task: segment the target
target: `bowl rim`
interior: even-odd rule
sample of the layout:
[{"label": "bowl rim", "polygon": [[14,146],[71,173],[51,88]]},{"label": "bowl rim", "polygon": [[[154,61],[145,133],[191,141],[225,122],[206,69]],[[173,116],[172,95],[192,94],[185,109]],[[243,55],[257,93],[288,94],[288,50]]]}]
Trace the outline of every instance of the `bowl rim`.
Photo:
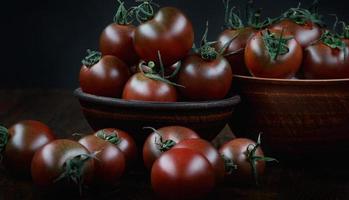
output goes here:
[{"label": "bowl rim", "polygon": [[236,95],[225,99],[214,101],[190,102],[157,102],[135,101],[125,100],[117,98],[106,97],[89,94],[83,92],[81,88],[78,88],[74,91],[74,95],[80,100],[88,102],[92,102],[99,105],[113,106],[122,107],[127,107],[147,109],[176,110],[200,109],[206,109],[221,108],[232,107],[240,103],[241,99],[239,95]]}]

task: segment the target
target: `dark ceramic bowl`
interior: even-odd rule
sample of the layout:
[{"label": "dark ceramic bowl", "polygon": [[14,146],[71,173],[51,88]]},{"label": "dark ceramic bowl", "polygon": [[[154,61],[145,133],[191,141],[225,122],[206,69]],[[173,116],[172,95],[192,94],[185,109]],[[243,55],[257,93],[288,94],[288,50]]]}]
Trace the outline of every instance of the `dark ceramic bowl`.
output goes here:
[{"label": "dark ceramic bowl", "polygon": [[115,127],[126,131],[133,135],[137,142],[143,143],[147,135],[143,128],[150,126],[156,128],[172,125],[178,125],[187,127],[196,131],[203,139],[212,140],[218,134],[231,119],[235,107],[240,101],[240,96],[235,96],[223,100],[204,102],[187,102],[165,103],[152,102],[128,101],[120,99],[97,96],[83,93],[81,89],[77,89],[74,94],[78,97],[84,115],[91,127],[96,130],[108,127]]},{"label": "dark ceramic bowl", "polygon": [[234,85],[236,90],[241,96],[242,102],[236,109],[233,120],[230,124],[235,134],[239,136],[247,136],[256,139],[259,132],[263,133],[264,146],[268,146],[274,153],[285,155],[299,156],[312,155],[333,152],[338,152],[343,150],[348,151],[349,137],[349,79],[325,80],[288,80],[257,78],[244,76],[235,76]]}]

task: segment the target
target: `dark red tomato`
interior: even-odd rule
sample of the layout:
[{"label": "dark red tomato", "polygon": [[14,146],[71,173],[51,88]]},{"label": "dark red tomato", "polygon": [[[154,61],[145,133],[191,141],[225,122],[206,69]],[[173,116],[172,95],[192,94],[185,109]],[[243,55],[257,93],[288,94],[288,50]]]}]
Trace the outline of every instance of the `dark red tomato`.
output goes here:
[{"label": "dark red tomato", "polygon": [[223,180],[225,174],[225,170],[224,161],[218,152],[212,145],[212,144],[202,139],[187,139],[182,141],[175,145],[172,149],[182,148],[186,148],[191,149],[200,153],[209,161],[215,171],[216,181],[218,183]]},{"label": "dark red tomato", "polygon": [[90,158],[90,152],[82,145],[77,142],[64,139],[56,140],[46,145],[42,148],[36,152],[33,158],[31,166],[31,172],[33,180],[35,184],[41,187],[46,187],[63,186],[68,188],[73,187],[91,184],[93,180],[94,168],[94,162],[93,158]]},{"label": "dark red tomato", "polygon": [[160,9],[153,19],[140,25],[136,29],[134,37],[134,42],[135,48],[137,52],[141,59],[145,61],[154,61],[158,62],[158,52],[160,50],[164,66],[170,66],[185,57],[192,47],[193,46],[194,36],[193,26],[189,20],[182,12],[175,8],[171,7],[165,7]]},{"label": "dark red tomato", "polygon": [[90,135],[80,139],[79,142],[81,144],[89,150],[89,152],[97,152],[96,156],[94,174],[94,184],[100,184],[107,185],[116,183],[120,178],[123,174],[125,169],[125,157],[122,151],[114,145],[104,140],[99,138],[94,135]]},{"label": "dark red tomato", "polygon": [[164,127],[157,130],[150,134],[146,140],[144,145],[143,148],[143,158],[145,166],[150,170],[152,166],[156,159],[158,159],[162,153],[170,149],[175,145],[180,142],[187,139],[198,138],[200,138],[197,133],[196,133],[192,130],[184,127],[178,126],[171,126],[167,127]]},{"label": "dark red tomato", "polygon": [[122,98],[126,100],[150,101],[161,102],[177,102],[177,92],[175,87],[169,84],[159,80],[155,80],[147,77],[142,73],[137,73],[130,78],[126,84],[123,93]]},{"label": "dark red tomato", "polygon": [[[219,152],[223,157],[226,161],[226,163],[236,165],[236,169],[232,169],[233,165],[226,165],[226,178],[236,181],[253,181],[255,177],[254,174],[250,158],[248,157],[249,153],[256,144],[257,143],[253,141],[248,139],[241,138],[235,139],[223,145],[219,150]],[[255,162],[256,170],[259,176],[263,175],[265,170],[265,161],[260,160]],[[265,157],[262,150],[259,146],[255,152],[254,156]]]},{"label": "dark red tomato", "polygon": [[279,30],[279,31],[284,30],[282,29],[287,30],[290,34],[294,36],[297,42],[304,48],[308,47],[310,45],[320,39],[320,38],[322,34],[322,28],[318,25],[310,21],[309,21],[304,24],[298,24],[295,22],[289,19],[284,19],[278,23],[271,26],[270,29]]},{"label": "dark red tomato", "polygon": [[338,79],[349,78],[349,40],[343,40],[346,47],[342,49],[336,48],[332,48],[321,41],[317,43],[306,48],[304,52],[304,57],[303,66],[305,78],[310,79]]},{"label": "dark red tomato", "polygon": [[109,142],[115,145],[116,145],[116,147],[122,151],[125,156],[127,163],[130,163],[136,160],[137,154],[137,147],[135,142],[133,138],[126,132],[118,129],[112,128],[106,128],[108,129],[103,129],[96,132],[95,135],[99,138]]},{"label": "dark red tomato", "polygon": [[224,98],[228,93],[231,87],[233,75],[231,67],[229,63],[225,58],[220,56],[215,59],[211,60],[207,60],[203,59],[200,55],[190,55],[184,60],[180,71],[178,75],[178,84],[184,86],[180,91],[183,97],[192,100],[200,101],[211,100],[219,100]]},{"label": "dark red tomato", "polygon": [[[253,76],[257,77],[268,78],[293,78],[300,67],[302,62],[303,54],[302,48],[296,40],[290,37],[288,33],[283,34],[283,39],[280,40],[281,33],[275,30],[264,30],[255,35],[248,43],[245,50],[245,59],[246,65]],[[279,45],[282,47],[279,49]],[[282,42],[280,45],[281,40]]]},{"label": "dark red tomato", "polygon": [[[107,55],[107,56],[97,58],[97,59],[92,62],[89,62],[91,65],[84,64],[81,69],[80,74],[80,85],[83,91],[87,93],[96,95],[100,96],[113,97],[120,97],[122,93],[124,86],[129,78],[130,74],[129,70],[126,64],[115,56],[111,56]],[[98,52],[91,52],[90,56],[92,53],[98,54]]]},{"label": "dark red tomato", "polygon": [[201,199],[213,189],[215,185],[215,176],[213,168],[204,156],[194,150],[181,148],[183,149],[172,149],[161,156],[154,164],[151,171],[151,181],[152,187],[155,192],[160,198],[173,199]]},{"label": "dark red tomato", "polygon": [[231,43],[224,53],[225,54],[227,55],[226,58],[229,62],[232,68],[233,73],[239,75],[248,75],[250,74],[245,64],[244,54],[244,50],[248,41],[256,34],[257,30],[251,27],[244,27],[246,28],[236,29],[229,29],[224,31],[218,38],[217,49],[222,49],[227,43],[231,41]]},{"label": "dark red tomato", "polygon": [[112,55],[120,59],[126,63],[131,66],[137,63],[139,59],[133,45],[133,39],[135,28],[133,25],[121,25],[116,23],[112,23],[104,29],[100,37],[100,44],[99,42],[100,50],[103,55]]},{"label": "dark red tomato", "polygon": [[8,170],[18,173],[23,174],[30,174],[31,161],[36,151],[41,148],[46,144],[54,140],[55,138],[53,131],[46,125],[38,121],[28,120],[24,120],[26,121],[21,121],[11,126],[8,130],[4,128],[2,130],[3,134],[0,134],[0,145],[4,149],[0,148],[0,154],[2,149],[3,150],[2,154],[4,159],[4,164]]}]

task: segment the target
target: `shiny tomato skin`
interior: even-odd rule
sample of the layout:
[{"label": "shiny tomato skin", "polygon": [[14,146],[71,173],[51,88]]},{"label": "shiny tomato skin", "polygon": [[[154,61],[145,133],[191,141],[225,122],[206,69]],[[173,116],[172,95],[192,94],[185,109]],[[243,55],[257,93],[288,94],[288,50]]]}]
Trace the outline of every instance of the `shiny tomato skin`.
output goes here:
[{"label": "shiny tomato skin", "polygon": [[349,40],[344,40],[347,46],[346,49],[347,54],[345,57],[345,51],[338,49],[333,49],[326,45],[322,42],[319,42],[305,49],[303,67],[305,78],[310,79],[342,79],[349,78]]},{"label": "shiny tomato skin", "polygon": [[9,139],[5,149],[3,153],[4,157],[4,164],[8,170],[17,173],[26,174],[30,175],[31,161],[36,151],[38,150],[48,143],[52,141],[56,138],[52,130],[46,125],[41,122],[32,120],[25,120],[17,123],[13,125],[9,128]]},{"label": "shiny tomato skin", "polygon": [[216,47],[218,51],[219,50],[223,48],[224,48],[225,43],[226,44],[232,40],[232,41],[228,48],[226,49],[225,54],[230,54],[228,53],[237,52],[233,54],[226,56],[226,58],[229,62],[232,68],[233,73],[239,75],[250,75],[250,74],[245,64],[244,54],[244,50],[248,41],[256,34],[257,30],[251,27],[245,27],[247,28],[235,29],[228,29],[221,33],[217,39],[218,43]]},{"label": "shiny tomato skin", "polygon": [[[252,167],[247,156],[247,149],[249,145],[256,145],[256,143],[249,139],[242,138],[238,138],[230,141],[225,144],[219,149],[219,153],[226,159],[229,159],[233,161],[233,163],[237,165],[237,170],[232,172],[232,174],[226,173],[226,180],[241,181],[250,182],[254,180],[254,176],[252,171]],[[263,175],[265,170],[265,161],[257,161],[256,166],[257,172],[259,176]],[[255,156],[259,156],[264,157],[264,153],[260,147],[256,150]]]},{"label": "shiny tomato skin", "polygon": [[187,99],[196,101],[200,101],[219,100],[225,98],[230,90],[232,82],[233,74],[231,67],[227,60],[223,57],[218,57],[217,59],[209,61],[205,60],[198,55],[189,55],[184,61],[178,76],[178,84],[185,87],[179,89],[182,96]]},{"label": "shiny tomato skin", "polygon": [[100,37],[99,47],[103,55],[112,55],[118,58],[123,61],[129,66],[136,64],[139,60],[139,59],[133,45],[133,39],[135,28],[133,25],[120,25],[116,23],[112,23],[105,28],[102,33]]},{"label": "shiny tomato skin", "polygon": [[[283,55],[279,55],[274,61],[269,54],[266,46],[264,41],[262,37],[262,32],[260,32],[251,38],[246,47],[245,52],[245,59],[246,65],[253,76],[257,77],[266,78],[278,78],[282,79],[293,78],[301,66],[303,57],[303,52],[302,48],[299,44],[295,39],[290,39],[287,44],[289,52]],[[278,31],[271,31],[278,35],[281,33]],[[287,32],[284,37],[288,37],[289,35]]]},{"label": "shiny tomato skin", "polygon": [[175,145],[172,149],[183,148],[191,149],[201,154],[209,161],[215,172],[216,182],[217,183],[221,182],[223,179],[225,175],[225,170],[224,161],[218,152],[212,145],[212,144],[205,140],[201,139],[187,139],[182,141]]},{"label": "shiny tomato skin", "polygon": [[107,55],[102,57],[100,61],[93,66],[92,67],[82,66],[79,79],[81,88],[83,92],[91,94],[100,96],[113,97],[120,97],[122,93],[123,88],[130,76],[129,70],[126,64],[118,58],[114,56]]},{"label": "shiny tomato skin", "polygon": [[175,8],[171,7],[165,7],[160,9],[153,19],[149,21],[142,24],[136,28],[134,38],[134,43],[136,51],[142,60],[149,61],[154,61],[158,62],[158,51],[160,51],[162,59],[164,66],[170,66],[185,57],[192,47],[193,46],[194,36],[193,26],[189,20],[182,12]]},{"label": "shiny tomato skin", "polygon": [[[99,131],[103,131],[108,135],[115,133],[116,133],[119,138],[120,138],[120,142],[116,145],[117,148],[121,150],[125,157],[126,161],[126,163],[131,163],[135,161],[137,157],[137,148],[135,140],[131,137],[129,133],[126,132],[119,129],[113,128],[106,128]],[[97,137],[97,132],[95,134]]]},{"label": "shiny tomato skin", "polygon": [[96,152],[95,166],[94,171],[94,184],[98,185],[102,184],[103,185],[107,185],[114,184],[119,181],[125,170],[125,157],[122,151],[112,144],[93,135],[89,135],[84,137],[79,140],[79,143],[85,147],[92,153]]},{"label": "shiny tomato skin", "polygon": [[175,87],[167,83],[158,80],[154,80],[147,77],[141,73],[137,73],[131,77],[126,84],[123,93],[122,98],[126,100],[148,101],[159,102],[177,102],[177,91]]},{"label": "shiny tomato skin", "polygon": [[[170,140],[175,141],[173,142],[178,143],[182,141],[187,139],[200,138],[197,133],[190,129],[185,127],[177,126],[170,126],[168,127],[164,127],[157,130],[161,134],[162,138],[163,141]],[[156,143],[160,140],[160,136],[157,133],[153,132],[147,138],[143,147],[143,158],[145,166],[150,170],[152,166],[155,161],[155,160],[159,158],[163,152],[161,151]]]},{"label": "shiny tomato skin", "polygon": [[[77,142],[69,140],[63,139],[59,139],[47,144],[35,153],[32,162],[31,167],[31,171],[33,182],[37,185],[41,187],[54,187],[56,183],[58,184],[62,182],[67,183],[63,180],[56,182],[56,179],[63,173],[64,167],[63,169],[64,164],[67,160],[83,154],[90,154],[90,152],[82,145]],[[83,185],[89,185],[93,182],[94,168],[94,160],[90,158],[85,164],[83,169],[82,174]],[[66,187],[74,187],[70,185]]]},{"label": "shiny tomato skin", "polygon": [[181,148],[182,149],[172,149],[164,153],[154,164],[151,171],[151,185],[156,194],[159,198],[174,199],[201,199],[213,189],[215,185],[215,176],[213,168],[205,157],[199,153],[193,150]]},{"label": "shiny tomato skin", "polygon": [[283,30],[281,29],[287,30],[290,34],[294,36],[297,42],[304,48],[308,47],[310,45],[315,42],[319,40],[323,32],[320,26],[312,22],[308,22],[303,25],[298,24],[288,19],[284,19],[278,23],[271,26],[270,29],[279,30]]}]

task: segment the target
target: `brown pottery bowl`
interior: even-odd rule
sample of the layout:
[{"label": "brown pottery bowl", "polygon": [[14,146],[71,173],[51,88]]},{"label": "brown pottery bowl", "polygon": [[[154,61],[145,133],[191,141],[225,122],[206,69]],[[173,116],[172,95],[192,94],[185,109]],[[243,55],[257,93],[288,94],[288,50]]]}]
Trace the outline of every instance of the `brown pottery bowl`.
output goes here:
[{"label": "brown pottery bowl", "polygon": [[242,103],[237,107],[230,125],[234,132],[238,136],[246,136],[256,139],[258,134],[262,131],[263,146],[270,148],[275,154],[297,156],[301,157],[307,155],[320,155],[324,153],[333,153],[343,151],[349,152],[349,79],[323,80],[287,80],[258,78],[243,76],[235,76],[234,85],[235,90],[241,97]]},{"label": "brown pottery bowl", "polygon": [[84,93],[81,89],[77,89],[74,93],[79,100],[84,115],[91,127],[95,130],[110,127],[114,127],[129,132],[135,139],[139,143],[143,144],[149,130],[145,131],[142,127],[151,127],[158,128],[173,125],[185,126],[194,130],[203,138],[209,140],[214,139],[217,135],[231,119],[235,107],[240,101],[240,96],[234,96],[223,100],[204,102],[187,102],[165,103],[154,102],[128,101],[114,98],[102,97]]}]

